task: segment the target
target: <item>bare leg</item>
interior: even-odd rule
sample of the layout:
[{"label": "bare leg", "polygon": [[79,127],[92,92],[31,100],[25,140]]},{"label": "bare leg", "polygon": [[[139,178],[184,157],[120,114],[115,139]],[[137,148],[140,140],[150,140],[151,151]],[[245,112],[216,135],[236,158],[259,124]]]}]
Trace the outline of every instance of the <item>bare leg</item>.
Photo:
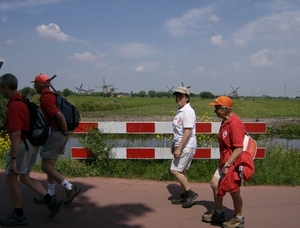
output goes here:
[{"label": "bare leg", "polygon": [[29,187],[34,191],[38,193],[43,196],[44,196],[48,193],[47,192],[45,189],[39,181],[35,179],[30,177],[30,173],[25,173],[27,174],[20,174],[20,181]]},{"label": "bare leg", "polygon": [[7,174],[6,177],[5,182],[7,186],[9,191],[10,197],[14,206],[14,208],[21,208],[22,206],[22,201],[21,192],[17,182],[19,174],[13,173],[15,174]]},{"label": "bare leg", "polygon": [[240,190],[237,191],[232,193],[231,192],[231,196],[233,200],[233,204],[235,211],[235,215],[238,216],[242,216],[243,214],[243,210],[242,212],[243,206],[243,202],[242,198],[240,194]]},{"label": "bare leg", "polygon": [[213,195],[215,203],[215,206],[217,210],[222,210],[223,206],[223,198],[221,198],[217,195],[218,191],[219,181],[220,183],[220,178],[219,178],[215,176],[213,176],[212,181],[211,179],[210,185],[213,191]]},{"label": "bare leg", "polygon": [[181,185],[183,192],[190,190],[190,186],[189,186],[186,174],[186,173],[185,169],[183,172],[179,172],[174,170],[171,170],[171,173],[174,175]]}]

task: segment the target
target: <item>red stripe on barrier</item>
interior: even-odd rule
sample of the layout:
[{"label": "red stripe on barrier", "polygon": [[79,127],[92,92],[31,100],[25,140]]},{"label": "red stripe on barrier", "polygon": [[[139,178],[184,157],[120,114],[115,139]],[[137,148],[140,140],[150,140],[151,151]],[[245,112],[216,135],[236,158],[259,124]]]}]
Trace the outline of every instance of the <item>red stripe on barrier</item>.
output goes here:
[{"label": "red stripe on barrier", "polygon": [[205,123],[201,123],[197,122],[199,123],[196,122],[196,133],[211,133],[212,131],[212,123],[209,122]]},{"label": "red stripe on barrier", "polygon": [[149,158],[150,159],[154,159],[155,157],[155,149],[151,148],[127,148],[126,153],[127,151],[127,158],[130,159],[145,159]]},{"label": "red stripe on barrier", "polygon": [[73,131],[76,133],[85,133],[89,131],[91,129],[95,127],[96,128],[98,128],[98,122],[80,122],[78,127]]},{"label": "red stripe on barrier", "polygon": [[94,157],[92,155],[87,148],[81,148],[77,147],[79,148],[72,148],[71,155],[72,153],[72,158],[79,159],[83,159],[90,158]]},{"label": "red stripe on barrier", "polygon": [[266,123],[252,122],[253,123],[249,122],[245,122],[247,123],[244,123],[245,129],[247,132],[252,133],[266,133],[267,127],[266,128]]},{"label": "red stripe on barrier", "polygon": [[126,132],[129,133],[155,133],[155,123],[146,122],[140,123],[132,122],[134,123],[129,122],[127,123],[126,124]]},{"label": "red stripe on barrier", "polygon": [[255,158],[258,159],[264,159],[266,156],[266,149],[264,148],[257,148],[257,152]]},{"label": "red stripe on barrier", "polygon": [[209,159],[211,158],[211,149],[209,148],[198,148],[197,147],[196,152],[194,156],[195,159],[201,159],[199,158],[206,159],[206,158]]}]

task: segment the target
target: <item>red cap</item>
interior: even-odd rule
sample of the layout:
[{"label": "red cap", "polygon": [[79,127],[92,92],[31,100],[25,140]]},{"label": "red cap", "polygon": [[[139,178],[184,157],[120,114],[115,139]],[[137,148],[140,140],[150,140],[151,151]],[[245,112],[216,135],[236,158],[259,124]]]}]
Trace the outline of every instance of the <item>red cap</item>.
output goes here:
[{"label": "red cap", "polygon": [[233,102],[229,97],[225,96],[221,96],[217,98],[214,102],[208,104],[211,105],[215,105],[226,106],[231,107],[233,106]]},{"label": "red cap", "polygon": [[46,75],[41,73],[36,76],[34,81],[31,81],[31,83],[38,83],[43,84],[50,85],[50,78]]}]

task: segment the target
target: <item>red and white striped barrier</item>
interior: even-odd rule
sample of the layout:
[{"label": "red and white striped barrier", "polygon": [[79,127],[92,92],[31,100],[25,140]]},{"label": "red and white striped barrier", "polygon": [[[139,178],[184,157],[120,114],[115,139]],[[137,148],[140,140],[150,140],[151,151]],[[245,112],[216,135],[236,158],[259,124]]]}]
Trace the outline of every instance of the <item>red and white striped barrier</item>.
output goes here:
[{"label": "red and white striped barrier", "polygon": [[[81,122],[74,132],[75,133],[87,133],[92,128],[98,128],[103,133],[126,134],[172,134],[172,122]],[[170,148],[160,147],[136,147],[132,148],[128,147],[127,148],[120,147],[112,149],[110,153],[111,158],[120,159],[173,159]],[[217,134],[221,123],[219,122],[196,122],[196,134]],[[197,148],[194,159],[219,159],[219,148]],[[267,129],[266,127],[266,123],[258,122],[246,122],[244,124],[247,132],[251,134],[265,134]],[[81,159],[92,158],[92,154],[85,148],[81,147],[71,147],[72,159]],[[260,159],[265,158],[266,148],[258,148],[255,159]]]}]

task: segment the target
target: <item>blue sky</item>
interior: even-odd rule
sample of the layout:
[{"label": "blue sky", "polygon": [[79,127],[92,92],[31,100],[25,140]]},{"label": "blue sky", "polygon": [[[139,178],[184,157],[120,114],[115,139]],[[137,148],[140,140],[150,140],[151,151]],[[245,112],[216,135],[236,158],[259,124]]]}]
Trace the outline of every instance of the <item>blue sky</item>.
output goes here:
[{"label": "blue sky", "polygon": [[99,92],[103,89],[96,87],[103,85],[103,77],[106,85],[114,85],[116,92],[167,91],[167,87],[179,87],[183,81],[185,86],[191,86],[190,91],[197,94],[203,91],[209,91],[216,95],[230,94],[232,88],[238,88],[238,95],[259,96],[266,95],[295,97],[300,95],[300,4],[300,0],[266,0],[262,1],[238,0],[215,1],[210,0],[32,0],[0,0],[0,60],[4,62],[1,71],[1,75],[8,72],[15,74],[19,80],[19,88],[32,85],[30,83],[38,73],[42,72],[50,76],[58,74],[52,83],[57,90],[68,88],[74,91],[82,84],[84,89],[93,89]]}]

